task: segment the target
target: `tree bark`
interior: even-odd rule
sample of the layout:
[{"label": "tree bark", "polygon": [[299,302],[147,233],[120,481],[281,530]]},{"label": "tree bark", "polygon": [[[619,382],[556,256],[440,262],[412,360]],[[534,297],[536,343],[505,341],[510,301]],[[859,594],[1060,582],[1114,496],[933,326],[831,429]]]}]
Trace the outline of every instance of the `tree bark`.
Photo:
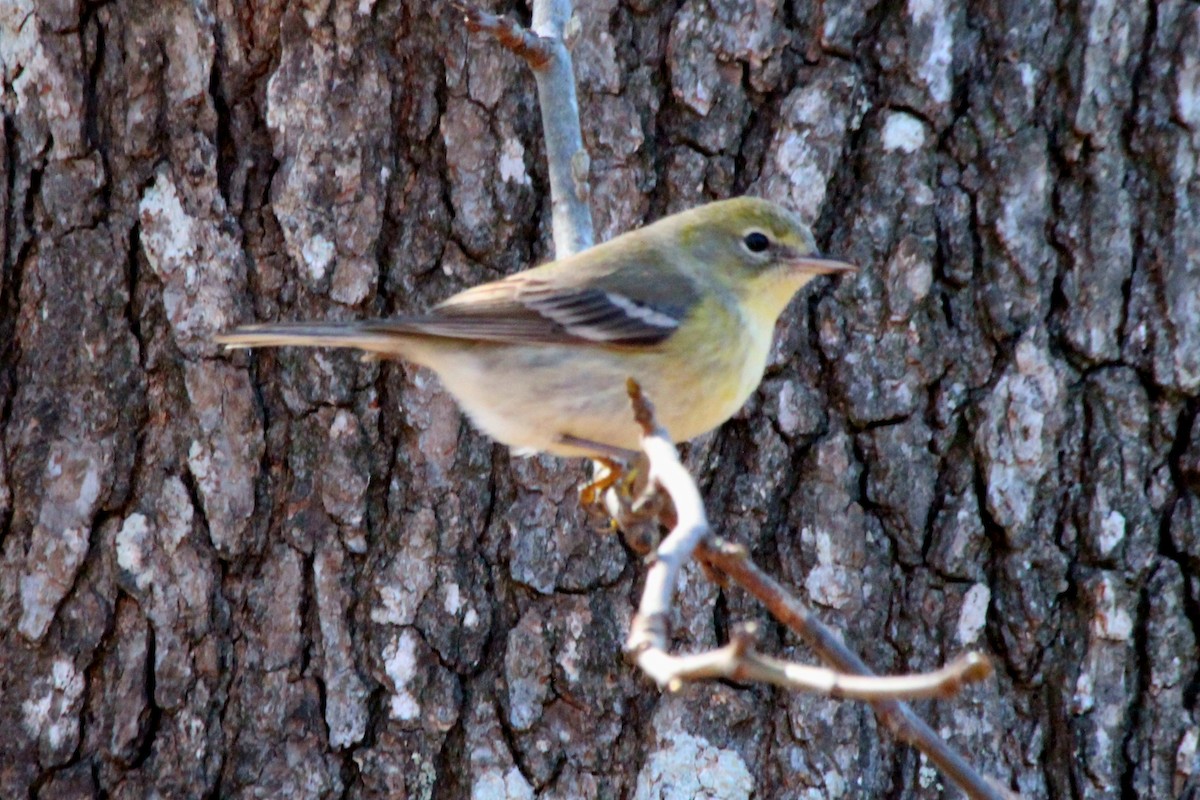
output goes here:
[{"label": "tree bark", "polygon": [[[423,308],[458,289],[543,261],[552,251],[549,198],[534,80],[520,59],[464,26],[449,4],[354,2],[271,3],[14,1],[0,7],[0,210],[0,797],[760,798],[945,796],[942,780],[912,750],[889,739],[866,706],[756,687],[697,684],[664,696],[621,655],[645,566],[576,506],[583,465],[549,458],[515,459],[471,429],[428,372],[322,350],[221,354],[211,336],[240,322],[384,315]],[[812,219],[821,247],[862,265],[858,276],[818,283],[786,314],[764,385],[734,421],[688,448],[716,529],[802,592],[878,672],[932,669],[968,647],[992,653],[996,680],[918,709],[983,771],[1028,797],[1179,797],[1200,792],[1200,423],[1200,9],[1193,3],[870,3],[606,0],[581,4],[573,45],[598,240],[705,200],[755,192]],[[719,589],[688,568],[673,630],[677,648],[715,646],[736,621],[757,620],[784,658],[804,659],[803,649],[740,591]],[[523,20],[523,5],[489,7]]]}]

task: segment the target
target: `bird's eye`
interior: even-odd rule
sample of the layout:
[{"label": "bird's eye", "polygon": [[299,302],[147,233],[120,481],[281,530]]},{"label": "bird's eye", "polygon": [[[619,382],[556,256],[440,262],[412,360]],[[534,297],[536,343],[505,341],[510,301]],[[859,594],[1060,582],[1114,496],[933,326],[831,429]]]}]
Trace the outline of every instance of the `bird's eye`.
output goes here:
[{"label": "bird's eye", "polygon": [[770,245],[770,240],[767,235],[759,231],[751,231],[744,236],[743,242],[747,249],[754,253],[761,253],[767,250]]}]

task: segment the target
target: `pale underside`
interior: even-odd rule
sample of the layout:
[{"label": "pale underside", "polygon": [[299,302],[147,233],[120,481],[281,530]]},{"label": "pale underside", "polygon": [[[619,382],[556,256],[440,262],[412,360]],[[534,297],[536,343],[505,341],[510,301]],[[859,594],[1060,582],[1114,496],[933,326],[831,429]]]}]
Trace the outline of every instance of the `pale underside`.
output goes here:
[{"label": "pale underside", "polygon": [[[463,342],[432,338],[407,340],[402,355],[433,370],[478,428],[491,437],[521,452],[538,451],[567,456],[589,456],[595,453],[563,439],[577,438],[631,451],[639,448],[640,431],[635,423],[626,386],[627,378],[635,379],[656,407],[658,420],[676,442],[691,439],[721,424],[740,408],[762,376],[773,330],[761,330],[723,309],[714,315],[721,330],[709,331],[703,342],[690,342],[691,331],[681,330],[660,346],[624,348],[620,358],[615,358],[611,347],[552,344],[536,345],[480,342],[464,348]],[[685,360],[673,355],[681,351],[691,353]],[[554,422],[560,420],[570,420],[569,427]]]}]

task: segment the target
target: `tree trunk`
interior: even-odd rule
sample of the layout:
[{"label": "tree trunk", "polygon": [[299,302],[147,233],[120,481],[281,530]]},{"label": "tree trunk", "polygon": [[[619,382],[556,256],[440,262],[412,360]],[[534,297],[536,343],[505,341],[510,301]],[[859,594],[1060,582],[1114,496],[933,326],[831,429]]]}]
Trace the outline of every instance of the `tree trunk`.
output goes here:
[{"label": "tree trunk", "polygon": [[[576,506],[583,465],[549,458],[517,459],[471,429],[428,372],[325,350],[221,354],[212,335],[244,321],[379,316],[423,308],[456,290],[552,257],[545,164],[533,80],[524,64],[440,3],[6,2],[0,12],[3,126],[0,247],[0,797],[760,798],[945,796],[942,778],[858,704],[717,683],[663,695],[621,656],[644,565]],[[810,600],[878,672],[927,670],[972,647],[995,657],[996,680],[918,708],[978,768],[1029,797],[1176,797],[1200,792],[1197,631],[1200,594],[1200,9],[1193,3],[862,3],[611,0],[579,4],[575,59],[599,240],[702,201],[748,192],[775,198],[814,222],[820,245],[861,265],[858,276],[818,282],[786,314],[764,385],[737,419],[689,447],[715,525]],[[761,621],[776,652],[801,660],[806,651],[742,594],[688,571],[673,632],[680,649],[714,645],[739,620]]]}]

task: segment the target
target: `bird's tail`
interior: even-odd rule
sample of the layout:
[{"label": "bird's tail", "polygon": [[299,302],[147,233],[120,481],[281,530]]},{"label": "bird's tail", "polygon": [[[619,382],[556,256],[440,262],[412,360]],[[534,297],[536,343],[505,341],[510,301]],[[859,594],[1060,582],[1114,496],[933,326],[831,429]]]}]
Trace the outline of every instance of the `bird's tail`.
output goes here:
[{"label": "bird's tail", "polygon": [[288,346],[348,348],[356,348],[372,353],[403,356],[406,352],[405,344],[414,334],[419,335],[419,331],[410,328],[402,321],[390,320],[384,322],[372,321],[272,323],[243,326],[215,337],[216,341],[229,349]]}]

